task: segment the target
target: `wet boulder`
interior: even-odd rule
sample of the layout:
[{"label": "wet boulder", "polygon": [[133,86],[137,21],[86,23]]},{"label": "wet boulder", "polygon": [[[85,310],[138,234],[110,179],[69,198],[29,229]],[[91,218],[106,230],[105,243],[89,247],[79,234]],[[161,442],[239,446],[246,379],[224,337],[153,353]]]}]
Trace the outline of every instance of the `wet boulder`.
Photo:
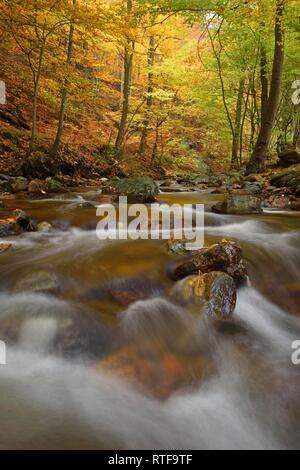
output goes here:
[{"label": "wet boulder", "polygon": [[60,288],[58,277],[53,273],[45,271],[38,271],[36,272],[30,273],[18,280],[14,288],[15,292],[30,292],[41,293],[56,294],[59,292]]},{"label": "wet boulder", "polygon": [[181,303],[191,305],[197,313],[201,314],[214,319],[228,319],[233,313],[236,305],[237,295],[237,289],[234,281],[232,277],[222,272],[210,272],[205,274],[196,276],[191,276],[176,283],[171,292],[171,297]]},{"label": "wet boulder", "polygon": [[0,221],[0,237],[8,237],[17,235],[19,231],[19,229],[16,223],[12,222],[6,223],[2,221]]},{"label": "wet boulder", "polygon": [[218,203],[212,207],[213,212],[217,213],[235,215],[236,215],[262,214],[262,202],[259,197],[248,194],[232,194],[222,202]]},{"label": "wet boulder", "polygon": [[111,186],[105,188],[104,193],[108,193],[112,192],[116,196],[127,196],[129,203],[150,203],[155,202],[158,191],[159,193],[158,186],[154,180],[150,177],[146,176],[147,177],[125,178],[111,182]]},{"label": "wet boulder", "polygon": [[170,266],[169,273],[170,277],[175,280],[179,280],[189,276],[201,273],[207,273],[213,271],[219,271],[224,272],[231,276],[235,281],[237,285],[245,283],[247,279],[247,268],[242,257],[242,250],[237,243],[230,241],[224,241],[210,247],[201,249],[196,253],[187,261],[176,266]]}]

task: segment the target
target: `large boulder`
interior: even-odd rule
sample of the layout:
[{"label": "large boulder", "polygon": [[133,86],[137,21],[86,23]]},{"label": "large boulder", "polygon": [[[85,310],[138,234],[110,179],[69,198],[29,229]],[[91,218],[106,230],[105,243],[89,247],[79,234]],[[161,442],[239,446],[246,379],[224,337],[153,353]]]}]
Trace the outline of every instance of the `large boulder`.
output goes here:
[{"label": "large boulder", "polygon": [[189,276],[201,273],[206,273],[214,271],[224,272],[231,276],[235,281],[237,285],[245,283],[247,279],[247,268],[242,257],[242,249],[234,242],[228,241],[224,241],[210,247],[201,249],[187,261],[176,266],[172,266],[169,270],[170,277],[175,280],[179,280]]},{"label": "large boulder", "polygon": [[108,193],[112,192],[115,196],[127,196],[129,203],[150,203],[155,202],[156,196],[159,192],[158,187],[155,181],[151,177],[145,176],[147,177],[126,178],[111,182],[111,186],[106,187],[103,193]]},{"label": "large boulder", "polygon": [[230,317],[234,311],[236,305],[237,295],[237,289],[234,281],[232,277],[222,272],[217,272],[213,271],[202,275],[188,277],[176,283],[171,292],[171,297],[180,302],[190,304],[197,312],[214,319],[226,319]]},{"label": "large boulder", "polygon": [[277,188],[286,188],[290,189],[293,193],[297,193],[297,191],[300,186],[300,164],[294,166],[276,173],[270,180],[271,185]]},{"label": "large boulder", "polygon": [[222,202],[218,203],[212,207],[213,212],[224,214],[238,215],[261,214],[262,212],[262,202],[259,197],[248,194],[230,194],[230,196]]},{"label": "large boulder", "polygon": [[281,166],[288,167],[300,163],[300,153],[298,149],[294,148],[288,148],[278,154],[279,160],[279,162]]}]

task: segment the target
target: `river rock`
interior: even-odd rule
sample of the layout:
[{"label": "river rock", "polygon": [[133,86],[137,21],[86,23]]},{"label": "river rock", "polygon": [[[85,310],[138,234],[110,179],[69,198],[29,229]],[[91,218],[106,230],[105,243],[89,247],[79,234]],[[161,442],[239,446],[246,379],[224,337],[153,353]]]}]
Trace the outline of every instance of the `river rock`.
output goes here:
[{"label": "river rock", "polygon": [[290,209],[296,211],[300,211],[300,199],[299,199],[295,201],[292,201],[290,205]]},{"label": "river rock", "polygon": [[235,215],[236,215],[262,214],[262,200],[258,197],[247,194],[232,194],[222,202],[218,203],[212,207],[212,211],[217,213]]},{"label": "river rock", "polygon": [[45,181],[45,190],[50,193],[62,193],[66,192],[66,190],[62,183],[53,178],[47,178]]},{"label": "river rock", "polygon": [[293,166],[289,168],[276,173],[270,180],[270,184],[271,186],[275,186],[277,188],[286,188],[290,189],[293,193],[296,193],[297,189],[300,185],[300,164]]},{"label": "river rock", "polygon": [[26,191],[28,187],[28,181],[26,178],[22,177],[17,177],[13,182],[11,185],[12,192],[16,193],[24,191]]},{"label": "river rock", "polygon": [[0,191],[9,192],[11,191],[12,185],[11,187],[11,182],[7,180],[1,180],[0,178]]},{"label": "river rock", "polygon": [[43,185],[41,181],[36,179],[31,181],[30,182],[28,186],[28,192],[31,194],[40,194],[43,189]]},{"label": "river rock", "polygon": [[219,271],[224,272],[231,276],[235,281],[237,285],[245,283],[247,279],[247,269],[245,263],[242,258],[242,249],[234,242],[228,241],[224,241],[210,247],[201,249],[187,261],[175,267],[170,267],[169,272],[170,277],[175,280],[179,280],[192,275],[198,274],[199,272],[206,273],[213,271]]},{"label": "river rock", "polygon": [[16,223],[1,223],[0,221],[0,237],[6,237],[13,236],[18,234],[18,227]]},{"label": "river rock", "polygon": [[289,196],[285,194],[274,194],[264,201],[264,206],[268,208],[285,210],[290,208],[291,201]]},{"label": "river rock", "polygon": [[246,192],[252,194],[259,194],[263,191],[263,187],[262,183],[258,182],[259,181],[254,182],[246,181],[244,187]]},{"label": "river rock", "polygon": [[39,293],[56,294],[59,292],[60,288],[59,282],[56,274],[50,272],[44,271],[37,271],[24,276],[24,277],[17,282],[14,288],[15,292],[32,292]]},{"label": "river rock", "polygon": [[84,294],[84,299],[94,301],[111,301],[116,302],[123,306],[127,306],[134,302],[141,300],[158,297],[164,293],[164,288],[160,282],[152,279],[140,277],[133,277],[129,278],[117,278],[91,290]]},{"label": "river rock", "polygon": [[151,352],[141,351],[136,345],[131,346],[126,346],[116,351],[105,359],[97,363],[96,368],[99,373],[105,373],[117,378],[128,383],[132,388],[157,399],[164,400],[171,396],[171,394],[177,391],[191,391],[196,387],[211,374],[212,366],[207,358],[198,354],[192,355],[186,358],[172,352],[166,351],[159,352],[155,350]]},{"label": "river rock", "polygon": [[63,301],[50,296],[45,297],[39,293],[27,293],[17,293],[10,295],[2,295],[0,305],[0,338],[8,343],[17,344],[23,348],[32,350],[43,354],[48,353],[69,358],[86,357],[98,360],[111,350],[111,332],[100,323],[87,311],[82,311],[76,306],[71,303]]},{"label": "river rock", "polygon": [[171,292],[171,297],[177,300],[177,301],[186,303],[196,307],[198,312],[214,319],[226,319],[230,317],[234,311],[236,305],[237,295],[237,291],[235,283],[232,277],[222,272],[210,272],[205,274],[196,276],[191,276],[182,280],[177,282]]},{"label": "river rock", "polygon": [[129,203],[151,203],[156,201],[156,196],[159,192],[158,187],[155,181],[150,177],[146,176],[146,177],[129,178],[125,178],[115,181],[113,181],[109,187],[105,188],[104,193],[108,193],[112,192],[115,196],[127,196]]},{"label": "river rock", "polygon": [[46,221],[44,221],[37,224],[37,231],[40,232],[48,232],[52,229],[52,225],[48,222]]},{"label": "river rock", "polygon": [[279,159],[279,163],[281,166],[288,167],[300,163],[300,153],[298,149],[294,148],[288,148],[282,152],[278,154]]}]

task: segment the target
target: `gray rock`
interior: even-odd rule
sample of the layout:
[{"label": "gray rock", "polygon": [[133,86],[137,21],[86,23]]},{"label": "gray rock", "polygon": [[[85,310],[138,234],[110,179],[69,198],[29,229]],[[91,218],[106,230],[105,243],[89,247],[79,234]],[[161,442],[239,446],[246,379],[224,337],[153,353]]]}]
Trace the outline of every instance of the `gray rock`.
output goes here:
[{"label": "gray rock", "polygon": [[261,193],[263,189],[263,185],[259,182],[254,182],[246,181],[245,184],[245,191],[248,193],[255,194],[259,194]]},{"label": "gray rock", "polygon": [[232,194],[224,201],[219,203],[212,207],[213,212],[225,214],[237,215],[260,214],[262,213],[262,200],[258,197],[246,194]]},{"label": "gray rock", "polygon": [[14,290],[17,292],[24,292],[26,291],[38,293],[42,293],[55,294],[59,292],[60,288],[58,279],[56,275],[52,273],[45,271],[39,271],[28,274],[17,282]]},{"label": "gray rock", "polygon": [[118,196],[128,196],[128,203],[150,203],[155,202],[157,193],[159,193],[158,186],[154,180],[150,177],[146,176],[147,177],[127,178],[121,179],[117,181],[113,181],[111,187],[105,189],[104,193],[112,191],[112,193]]}]

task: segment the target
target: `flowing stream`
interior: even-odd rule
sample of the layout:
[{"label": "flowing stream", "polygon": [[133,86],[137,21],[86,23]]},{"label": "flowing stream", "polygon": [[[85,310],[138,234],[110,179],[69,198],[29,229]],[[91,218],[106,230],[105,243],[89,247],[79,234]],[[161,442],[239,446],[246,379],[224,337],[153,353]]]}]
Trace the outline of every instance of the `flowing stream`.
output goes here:
[{"label": "flowing stream", "polygon": [[[173,284],[167,275],[167,266],[175,260],[164,248],[161,241],[99,241],[96,236],[96,206],[102,202],[99,190],[88,190],[46,200],[28,200],[6,199],[8,209],[0,211],[2,217],[17,207],[22,208],[33,218],[50,222],[54,228],[49,232],[30,233],[0,241],[12,243],[12,247],[0,256],[0,339],[7,342],[7,365],[0,365],[0,449],[283,449],[300,447],[300,412],[299,405],[300,367],[292,364],[292,343],[300,338],[300,213],[268,211],[260,216],[249,217],[216,215],[209,212],[209,207],[221,197],[204,192],[167,194],[160,195],[161,202],[178,203],[206,203],[205,240],[207,244],[225,239],[239,241],[249,264],[251,286],[239,290],[236,310],[230,322],[210,325],[171,302],[166,296]],[[60,285],[57,293],[21,292],[16,286],[32,272],[45,271],[55,274]],[[200,359],[209,365],[200,380],[194,379],[189,371],[192,363],[197,370]],[[129,297],[138,291],[139,303],[129,304],[125,286],[137,285]],[[110,294],[116,281],[117,299]],[[141,358],[146,350],[149,358],[143,362]],[[149,351],[157,351],[150,359]],[[138,386],[140,374],[142,386]]]}]

